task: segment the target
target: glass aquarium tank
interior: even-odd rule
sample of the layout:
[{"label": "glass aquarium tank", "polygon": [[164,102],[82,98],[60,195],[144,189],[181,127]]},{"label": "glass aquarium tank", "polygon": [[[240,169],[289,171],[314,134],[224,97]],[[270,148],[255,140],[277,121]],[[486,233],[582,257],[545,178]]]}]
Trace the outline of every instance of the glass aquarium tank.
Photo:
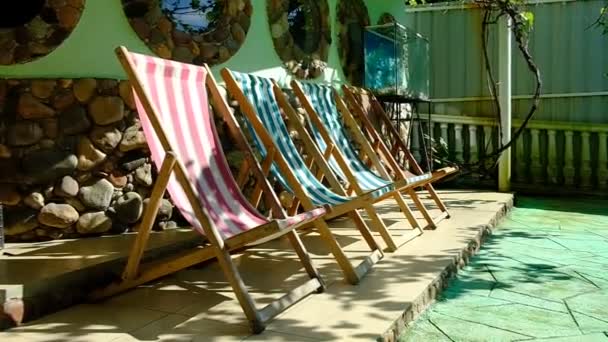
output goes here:
[{"label": "glass aquarium tank", "polygon": [[377,95],[412,100],[428,100],[429,96],[430,62],[428,40],[418,33],[397,23],[391,23],[382,25],[366,27],[364,35],[365,59],[365,86]]}]

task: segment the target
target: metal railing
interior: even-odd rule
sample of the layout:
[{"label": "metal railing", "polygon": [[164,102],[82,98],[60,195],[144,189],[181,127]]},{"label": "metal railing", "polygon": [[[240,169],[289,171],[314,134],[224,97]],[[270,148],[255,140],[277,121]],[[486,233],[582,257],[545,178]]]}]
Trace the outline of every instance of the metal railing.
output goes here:
[{"label": "metal railing", "polygon": [[[598,190],[608,190],[608,124],[594,124],[563,122],[532,121],[513,147],[513,183],[556,185],[581,189]],[[498,135],[495,118],[489,118],[443,115],[432,115],[432,125],[434,140],[441,139],[447,143],[450,159],[459,163],[475,163],[487,153],[492,153],[497,147]],[[416,158],[420,159],[422,155],[420,135],[415,124],[412,129],[412,137],[419,137],[411,140],[412,151]],[[521,120],[513,119],[514,130],[521,124]]]}]

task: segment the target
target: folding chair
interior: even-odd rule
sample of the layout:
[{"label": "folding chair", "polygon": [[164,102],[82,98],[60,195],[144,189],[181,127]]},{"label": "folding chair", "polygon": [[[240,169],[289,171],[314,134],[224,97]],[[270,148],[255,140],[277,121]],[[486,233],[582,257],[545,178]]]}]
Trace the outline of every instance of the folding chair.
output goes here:
[{"label": "folding chair", "polygon": [[[399,132],[393,125],[389,117],[376,97],[370,92],[364,89],[351,86],[343,85],[342,88],[346,102],[352,111],[348,116],[353,125],[360,125],[360,127],[368,136],[373,141],[372,145],[374,149],[390,167],[396,176],[402,178],[410,176],[424,174],[422,169],[410,151],[407,144],[403,140]],[[435,179],[431,182],[426,183],[424,187],[442,213],[438,216],[433,218],[426,214],[425,219],[430,219],[436,224],[445,218],[449,218],[450,216],[448,209],[438,195],[432,184],[434,182],[447,176],[458,172],[458,167],[445,167],[440,169],[442,176]],[[372,118],[378,120],[379,124],[384,126],[392,141],[392,147],[389,149],[382,139],[381,135],[372,122]],[[398,163],[397,158],[402,153],[405,158],[405,163]],[[359,120],[358,124],[353,116],[354,115]],[[412,172],[407,169],[411,168]]]},{"label": "folding chair", "polygon": [[[357,283],[383,255],[370,230],[358,212],[359,208],[365,209],[375,227],[386,228],[371,204],[372,192],[355,198],[348,198],[329,168],[321,168],[319,173],[314,174],[297,150],[281,117],[279,109],[273,94],[273,85],[272,80],[252,75],[234,72],[224,68],[221,72],[229,92],[239,104],[251,133],[253,142],[264,159],[263,165],[264,171],[271,173],[285,189],[294,194],[297,199],[287,212],[295,212],[300,205],[306,210],[321,205],[330,205],[331,209],[323,218],[327,220],[341,216],[348,215],[354,222],[372,252],[362,263],[354,267],[333,235],[325,221],[318,220],[314,222],[315,227],[329,246],[344,274],[347,281],[353,284]],[[322,183],[323,178],[327,179],[332,186],[332,190]],[[226,120],[237,121],[233,114],[228,113]],[[276,156],[273,162],[267,163],[269,154]]]},{"label": "folding chair", "polygon": [[[392,188],[391,194],[412,226],[422,231],[410,209],[401,196],[400,192],[404,192],[410,195],[423,214],[426,210],[416,195],[413,187],[426,183],[440,175],[436,173],[428,173],[416,176],[404,177],[394,182],[389,174],[378,158],[375,153],[371,153],[370,159],[377,172],[383,176],[379,176],[373,172],[362,162],[347,136],[345,129],[340,120],[340,116],[333,100],[334,89],[332,87],[309,83],[303,84],[293,80],[291,84],[296,95],[308,114],[306,118],[308,122],[308,126],[317,144],[323,150],[332,144],[336,147],[332,156],[328,161],[331,167],[342,180],[348,182],[356,193],[361,193],[381,187],[388,187]],[[373,151],[364,137],[359,141],[362,137],[355,134],[355,138],[365,153]],[[292,111],[284,109],[288,113]],[[304,127],[299,128],[305,131]]]},{"label": "folding chair", "polygon": [[[256,210],[245,198],[232,175],[221,146],[209,106],[206,85],[210,90],[215,107],[228,112],[227,105],[219,93],[213,77],[208,68],[155,58],[129,52],[123,46],[115,50],[133,86],[139,115],[154,163],[161,169],[152,192],[150,203],[145,213],[121,279],[95,294],[96,299],[111,295],[215,257],[239,301],[254,333],[260,333],[270,319],[313,292],[323,292],[324,285],[295,229],[321,218],[326,212],[326,208],[313,208],[309,211],[292,217],[287,217],[255,158],[251,155],[247,156],[248,164],[272,207],[272,212],[278,219],[269,220]],[[310,279],[303,284],[263,308],[258,309],[254,300],[250,295],[229,252],[277,239],[284,236],[288,238],[300,259]],[[169,259],[141,265],[141,261],[164,191],[168,190],[175,205],[195,230],[206,237],[208,245],[182,253]]]},{"label": "folding chair", "polygon": [[[371,145],[352,117],[348,109],[333,87],[309,83],[303,84],[293,81],[292,86],[296,94],[306,111],[311,122],[310,127],[316,139],[318,144],[324,145],[333,142],[341,149],[348,164],[334,161],[332,165],[338,174],[347,179],[344,169],[351,168],[355,177],[349,181],[360,184],[363,189],[369,189],[382,184],[392,184],[391,177]],[[406,186],[396,188],[409,195],[426,220],[428,224],[425,228],[436,228],[435,223],[414,189],[413,183],[417,182],[417,185],[429,183],[436,179],[443,177],[444,170],[415,175],[411,174],[404,177],[396,177],[396,181],[406,181]],[[345,128],[341,121],[340,114],[349,127],[354,139],[361,149],[362,155],[367,157],[371,164],[382,177],[377,176],[364,164],[347,137]],[[395,198],[410,222],[414,227],[418,227],[409,208],[397,192]]]}]

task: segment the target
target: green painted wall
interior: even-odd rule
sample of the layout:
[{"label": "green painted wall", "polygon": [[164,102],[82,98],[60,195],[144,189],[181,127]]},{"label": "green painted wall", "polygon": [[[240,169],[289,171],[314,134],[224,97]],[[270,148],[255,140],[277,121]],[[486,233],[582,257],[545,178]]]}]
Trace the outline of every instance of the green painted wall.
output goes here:
[{"label": "green painted wall", "polygon": [[[7,78],[53,78],[62,77],[71,78],[86,77],[109,78],[125,78],[124,74],[114,55],[114,48],[123,44],[133,51],[150,54],[151,52],[131,28],[122,10],[121,0],[87,0],[84,12],[79,23],[68,39],[49,55],[29,63],[11,66],[0,66],[0,76]],[[213,68],[216,74],[221,67],[227,67],[235,70],[259,74],[277,79],[281,83],[287,83],[290,79],[273,47],[268,25],[265,0],[252,0],[254,11],[250,29],[245,43],[238,52],[226,63]],[[316,81],[341,83],[344,78],[340,65],[337,49],[336,26],[336,10],[337,0],[328,0],[332,20],[333,42],[329,57],[329,65],[324,75]],[[403,0],[365,0],[373,24],[383,12],[391,12],[398,20],[405,17]]]},{"label": "green painted wall", "polygon": [[150,51],[131,28],[123,12],[120,0],[88,0],[85,4],[85,9],[79,23],[69,37],[55,50],[51,54],[26,64],[0,67],[0,75],[4,77],[24,78],[29,77],[92,77],[123,78],[123,72],[113,52],[114,48],[120,45],[125,45],[134,51],[150,54]]}]

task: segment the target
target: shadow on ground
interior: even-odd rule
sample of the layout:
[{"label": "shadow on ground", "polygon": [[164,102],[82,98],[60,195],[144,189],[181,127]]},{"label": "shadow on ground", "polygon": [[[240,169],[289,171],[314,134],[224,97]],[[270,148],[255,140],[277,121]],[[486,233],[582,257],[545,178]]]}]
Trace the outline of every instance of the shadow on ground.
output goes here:
[{"label": "shadow on ground", "polygon": [[[455,264],[455,257],[484,226],[473,224],[467,226],[467,222],[475,222],[476,215],[468,217],[483,205],[496,204],[496,209],[491,205],[482,214],[489,219],[503,203],[481,199],[472,192],[463,192],[444,194],[448,206],[459,213],[453,224],[452,241],[443,244],[447,247],[395,255],[381,261],[367,277],[357,286],[346,285],[332,255],[316,233],[305,234],[303,239],[321,273],[330,286],[325,293],[314,296],[308,301],[318,306],[319,310],[292,313],[274,320],[264,336],[251,336],[241,309],[217,264],[213,262],[196,266],[101,303],[79,305],[45,317],[0,336],[1,341],[42,341],[55,342],[71,340],[86,341],[149,341],[161,339],[170,341],[213,340],[228,337],[238,340],[249,340],[308,341],[313,335],[315,340],[340,340],[346,332],[353,338],[374,339],[413,303],[414,290],[404,296],[394,295],[425,279],[433,280],[450,264]],[[285,240],[256,247],[235,259],[249,289],[260,305],[266,304],[307,279],[299,262]],[[360,236],[351,228],[337,224],[335,229],[339,242],[357,262],[369,253]],[[64,261],[54,259],[60,252],[52,248],[34,253],[22,252],[24,258],[36,255],[38,259],[53,260],[57,269]],[[387,222],[404,222],[404,216],[395,210],[396,205],[382,205],[377,207],[389,217]],[[466,287],[484,287],[483,280],[471,279]],[[400,250],[411,250],[409,244]],[[412,229],[398,228],[408,233]],[[92,255],[88,252],[74,255]],[[370,324],[378,327],[369,330]]]},{"label": "shadow on ground", "polygon": [[608,213],[606,209],[608,201],[600,200],[537,198],[518,198],[516,208],[484,244],[482,249],[449,285],[439,300],[413,324],[401,337],[400,341],[510,341],[529,340],[582,341],[608,341]]}]

